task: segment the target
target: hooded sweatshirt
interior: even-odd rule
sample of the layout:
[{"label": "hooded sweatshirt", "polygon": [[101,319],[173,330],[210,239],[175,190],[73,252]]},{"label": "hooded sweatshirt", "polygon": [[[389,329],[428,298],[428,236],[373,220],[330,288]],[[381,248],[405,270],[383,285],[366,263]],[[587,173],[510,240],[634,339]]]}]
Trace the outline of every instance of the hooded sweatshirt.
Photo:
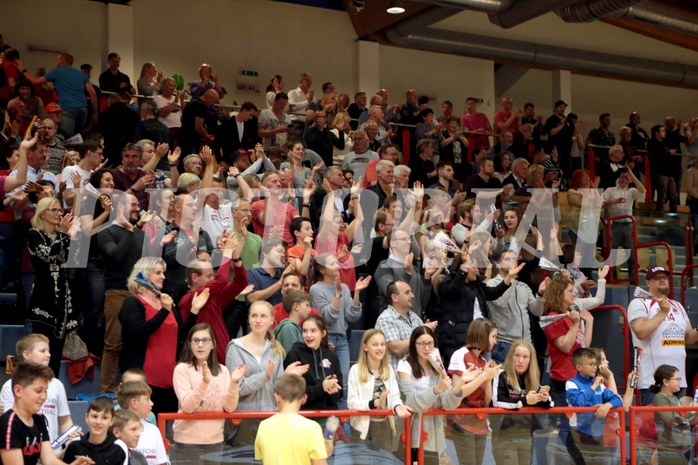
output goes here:
[{"label": "hooded sweatshirt", "polygon": [[296,322],[290,318],[284,318],[281,322],[274,330],[274,334],[277,340],[280,342],[287,354],[290,352],[295,343],[299,342],[303,342],[301,326]]},{"label": "hooded sweatshirt", "polygon": [[322,386],[323,381],[329,376],[335,375],[340,386],[342,386],[343,380],[339,360],[333,351],[320,347],[314,350],[309,347],[303,342],[296,342],[288,353],[284,361],[284,368],[297,361],[301,361],[301,365],[309,364],[309,370],[303,375],[306,382],[306,390],[307,400],[303,408],[305,410],[330,410],[337,409],[337,404],[342,397],[342,391],[330,395],[325,392]]},{"label": "hooded sweatshirt", "polygon": [[[246,375],[239,383],[239,397],[237,411],[265,411],[276,410],[276,404],[274,394],[274,383],[284,374],[283,359],[279,354],[272,353],[272,344],[270,340],[266,339],[264,350],[259,360],[237,339],[233,339],[226,348],[226,366],[231,373],[240,363],[249,365]],[[274,374],[270,380],[266,374],[267,363],[271,359],[276,364]]]},{"label": "hooded sweatshirt", "polygon": [[[543,315],[543,297],[535,297],[529,286],[517,280],[512,280],[511,285],[500,298],[488,302],[489,309],[493,320],[498,328],[497,340],[511,344],[517,339],[523,339],[530,342],[531,337],[529,312],[537,316]],[[486,282],[487,287],[496,287],[505,280],[501,274]]]},{"label": "hooded sweatshirt", "polygon": [[99,444],[94,444],[89,442],[90,434],[89,432],[79,439],[68,444],[63,460],[67,463],[72,463],[79,456],[89,456],[95,463],[95,465],[122,465],[126,459],[126,455],[120,446],[115,444],[116,438],[110,431],[105,440]]}]

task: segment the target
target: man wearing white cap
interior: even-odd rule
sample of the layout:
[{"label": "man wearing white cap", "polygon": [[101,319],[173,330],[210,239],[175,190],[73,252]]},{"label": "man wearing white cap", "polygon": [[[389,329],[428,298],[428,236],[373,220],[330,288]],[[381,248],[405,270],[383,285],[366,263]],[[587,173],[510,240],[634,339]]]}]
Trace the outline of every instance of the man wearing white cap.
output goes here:
[{"label": "man wearing white cap", "polygon": [[677,367],[681,377],[680,384],[682,390],[675,394],[679,397],[684,396],[687,385],[685,366],[686,354],[685,345],[698,342],[698,331],[693,328],[682,304],[666,297],[671,285],[669,272],[661,266],[654,266],[647,271],[646,280],[649,293],[655,298],[636,298],[631,301],[628,308],[628,315],[634,346],[642,349],[639,365],[640,369],[640,377],[638,385],[641,391],[641,405],[651,405],[655,394],[649,391],[649,387],[654,383],[654,373],[659,366],[665,364]]}]

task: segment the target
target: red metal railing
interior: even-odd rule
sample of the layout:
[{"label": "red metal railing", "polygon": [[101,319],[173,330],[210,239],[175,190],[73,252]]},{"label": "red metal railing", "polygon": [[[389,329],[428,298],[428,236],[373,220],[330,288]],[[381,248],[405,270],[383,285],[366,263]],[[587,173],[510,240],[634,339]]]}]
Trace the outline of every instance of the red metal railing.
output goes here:
[{"label": "red metal railing", "polygon": [[595,179],[595,151],[594,149],[591,145],[588,149],[588,166],[587,168],[590,174],[590,179],[593,180]]},{"label": "red metal railing", "polygon": [[654,406],[644,406],[638,407],[634,406],[629,408],[629,434],[630,456],[630,464],[637,464],[637,445],[640,440],[639,437],[639,430],[637,427],[637,418],[638,414],[646,413],[667,412],[677,412],[681,413],[692,412],[698,412],[698,406],[683,407],[671,406],[664,406],[660,407]]},{"label": "red metal railing", "polygon": [[[231,413],[217,412],[193,413],[189,414],[185,413],[160,413],[157,417],[158,424],[157,425],[163,439],[167,445],[165,435],[165,425],[167,421],[180,420],[215,420],[220,419],[231,420],[233,424],[239,425],[242,419],[262,419],[270,417],[277,413],[276,411],[248,411],[246,412],[235,412]],[[350,416],[394,416],[394,411],[387,409],[374,409],[369,411],[349,410],[332,410],[302,411],[298,412],[305,417],[312,418],[336,416],[343,422],[348,422]],[[405,465],[412,465],[411,450],[411,418],[404,418],[405,426],[404,431],[399,436],[404,443],[405,453]]]},{"label": "red metal railing", "polygon": [[685,294],[687,287],[686,283],[686,279],[690,271],[690,276],[689,280],[692,288],[693,284],[693,270],[698,268],[698,264],[692,264],[686,266],[683,270],[681,274],[681,297],[680,295],[682,305],[684,305],[685,299]]},{"label": "red metal railing", "polygon": [[[694,228],[691,220],[686,222],[685,229],[686,233],[685,242],[685,266],[684,271],[687,267],[691,267],[693,265],[694,249],[695,246],[694,241]],[[684,293],[685,289],[683,287],[685,284],[684,272],[682,272],[681,280],[682,284],[681,301],[683,306],[684,302]],[[691,272],[689,279],[690,288],[694,286],[694,274],[695,273]]]},{"label": "red metal railing", "polygon": [[[623,319],[623,324],[621,329],[621,333],[623,337],[623,355],[624,365],[622,375],[623,379],[627,378],[631,371],[630,362],[631,359],[630,352],[631,337],[630,332],[626,309],[620,305],[614,304],[604,305],[589,310],[590,312],[595,313],[605,311],[610,311],[617,310],[621,312]],[[619,390],[624,390],[625,386],[618,386]]]},{"label": "red metal railing", "polygon": [[[564,414],[567,418],[571,418],[574,413],[593,413],[597,411],[598,406],[592,407],[557,407],[546,409],[531,407],[525,407],[518,410],[513,410],[498,408],[460,408],[452,410],[434,409],[430,409],[422,414],[422,422],[425,415],[475,415],[479,420],[483,420],[489,415],[498,415],[549,414]],[[626,456],[625,419],[625,413],[623,407],[619,407],[609,411],[618,413],[619,421],[619,425],[615,432],[620,440],[620,463],[624,464]],[[424,442],[428,435],[422,428],[422,440],[419,445],[417,460],[419,465],[424,464]]]},{"label": "red metal railing", "polygon": [[637,250],[644,248],[657,247],[664,247],[667,251],[667,264],[669,275],[669,297],[674,299],[673,272],[673,267],[674,263],[673,254],[673,250],[669,244],[662,241],[658,242],[642,243],[638,242],[636,221],[634,217],[630,215],[621,215],[613,217],[604,217],[604,257],[609,255],[612,242],[611,233],[611,225],[613,221],[624,219],[629,219],[632,224],[633,249],[631,252],[633,255],[633,271],[629,270],[628,277],[619,279],[610,274],[608,281],[609,283],[630,282],[637,286],[639,285],[639,267]]},{"label": "red metal railing", "polygon": [[[558,414],[564,414],[569,418],[575,413],[595,413],[599,406],[592,407],[556,407],[547,409],[528,407],[517,410],[512,410],[497,408],[460,408],[448,411],[441,409],[430,409],[422,414],[422,422],[425,415],[451,415],[455,414],[468,415],[475,415],[478,419],[483,420],[489,415]],[[188,414],[180,413],[162,413],[158,415],[158,427],[165,441],[165,425],[167,421],[180,420],[200,420],[229,419],[235,424],[239,424],[242,419],[263,419],[275,415],[276,411],[266,411],[262,412],[237,412],[233,413],[213,412]],[[392,410],[372,410],[368,411],[346,410],[330,410],[326,411],[304,411],[298,412],[303,416],[312,418],[321,417],[338,416],[342,422],[347,422],[350,416],[380,416],[393,415]],[[623,407],[610,410],[618,413],[619,423],[616,433],[620,440],[620,463],[625,463],[626,452],[625,423],[625,417]],[[405,465],[412,465],[411,448],[411,419],[406,417],[404,431],[400,434],[405,446]],[[420,424],[422,432],[417,459],[419,464],[424,464],[424,441],[428,436]],[[631,430],[631,454],[633,449],[632,436]]]}]

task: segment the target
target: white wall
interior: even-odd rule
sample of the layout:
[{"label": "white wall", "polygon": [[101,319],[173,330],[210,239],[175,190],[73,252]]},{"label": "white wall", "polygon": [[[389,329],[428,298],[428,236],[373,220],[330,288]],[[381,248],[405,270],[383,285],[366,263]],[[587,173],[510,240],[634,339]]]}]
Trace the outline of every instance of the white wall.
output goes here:
[{"label": "white wall", "polygon": [[420,93],[438,99],[432,106],[436,114],[440,114],[442,100],[451,100],[454,105],[454,113],[459,115],[465,113],[465,99],[470,96],[482,99],[486,102],[478,105],[478,110],[492,117],[496,110],[493,105],[494,93],[494,63],[490,60],[468,58],[452,55],[434,53],[389,46],[380,46],[381,65],[380,69],[381,81],[390,93],[389,99],[391,103],[404,102],[404,92],[410,88],[414,88]]},{"label": "white wall", "polygon": [[26,67],[32,72],[40,66],[50,69],[56,66],[56,54],[44,52],[28,52],[28,45],[59,51],[66,51],[74,55],[74,64],[77,68],[83,63],[91,63],[94,67],[93,74],[102,67],[102,63],[107,63],[105,53],[107,37],[106,19],[107,9],[103,3],[80,0],[63,0],[59,2],[51,0],[3,0],[0,21],[0,30],[6,43],[18,49]]},{"label": "white wall", "polygon": [[[628,121],[628,115],[633,111],[638,111],[642,117],[642,125],[648,132],[652,125],[663,123],[664,118],[669,115],[685,120],[698,114],[696,107],[696,91],[673,87],[632,82],[576,74],[572,74],[572,98],[573,110],[585,124],[582,132],[586,134],[591,128],[598,126],[598,115],[607,112],[612,116],[612,128],[618,140],[618,129]],[[530,101],[536,104],[536,112],[545,118],[552,114],[552,106],[559,96],[552,95],[552,71],[534,69],[527,72],[506,94],[513,98],[515,108],[522,107],[524,103]],[[498,110],[501,96],[497,96],[496,106]]]}]

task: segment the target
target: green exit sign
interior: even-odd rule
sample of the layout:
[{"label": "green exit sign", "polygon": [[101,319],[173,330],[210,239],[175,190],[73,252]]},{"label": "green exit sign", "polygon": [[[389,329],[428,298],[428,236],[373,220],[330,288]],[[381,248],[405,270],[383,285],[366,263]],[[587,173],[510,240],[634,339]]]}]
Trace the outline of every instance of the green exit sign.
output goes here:
[{"label": "green exit sign", "polygon": [[475,102],[479,104],[484,102],[484,99],[480,98],[474,98]]},{"label": "green exit sign", "polygon": [[258,73],[257,71],[247,70],[240,70],[240,74],[243,76],[245,76],[258,77]]}]

